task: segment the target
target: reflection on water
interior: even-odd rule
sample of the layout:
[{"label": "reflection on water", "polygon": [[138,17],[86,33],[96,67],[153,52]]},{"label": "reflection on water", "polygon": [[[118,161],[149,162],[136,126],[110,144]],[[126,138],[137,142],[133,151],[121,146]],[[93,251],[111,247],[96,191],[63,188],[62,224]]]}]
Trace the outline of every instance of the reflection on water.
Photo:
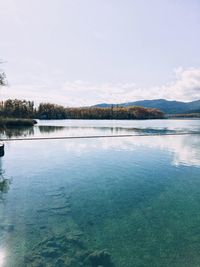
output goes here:
[{"label": "reflection on water", "polygon": [[200,166],[200,135],[166,136],[159,135],[155,136],[149,138],[148,136],[144,137],[136,136],[137,137],[132,136],[127,138],[112,138],[96,140],[96,142],[90,142],[86,143],[84,142],[80,143],[75,140],[72,140],[68,143],[66,143],[66,150],[71,151],[78,154],[76,155],[81,155],[85,153],[85,151],[92,151],[101,149],[102,150],[111,150],[111,149],[119,151],[121,150],[128,151],[133,151],[147,147],[153,150],[154,149],[168,151],[172,154],[171,160],[171,164],[176,165]]},{"label": "reflection on water", "polygon": [[[39,137],[56,137],[77,136],[114,135],[158,135],[188,133],[200,133],[200,124],[198,120],[190,121],[178,121],[177,126],[173,120],[151,120],[151,124],[147,121],[102,121],[84,121],[85,125],[84,126],[83,121],[75,120],[75,122],[70,120],[64,120],[62,121],[41,121],[33,127],[26,127],[8,128],[0,129],[0,138],[14,138]],[[107,123],[110,122],[110,125]],[[52,125],[48,124],[52,123]]]},{"label": "reflection on water", "polygon": [[5,266],[6,258],[6,252],[4,248],[3,250],[0,246],[0,265],[1,267]]},{"label": "reflection on water", "polygon": [[64,127],[62,126],[47,126],[39,125],[38,128],[39,128],[39,132],[42,134],[43,133],[54,133],[64,130]]},{"label": "reflection on water", "polygon": [[9,138],[26,137],[37,136],[37,134],[44,135],[42,134],[55,133],[63,130],[64,127],[54,126],[36,126],[34,127],[18,127],[4,128],[0,129],[0,137],[3,138]]},{"label": "reflection on water", "polygon": [[92,142],[86,144],[91,147],[89,148],[83,141],[77,144],[77,140],[73,140],[68,144],[66,149],[76,151],[79,155],[87,149],[106,149],[115,148],[119,150],[130,150],[135,149],[135,146],[146,146],[148,147],[171,151],[173,155],[172,164],[178,165],[180,164],[200,166],[200,135],[194,135],[191,139],[191,136],[181,136],[177,139],[176,136],[166,136],[163,143],[162,135],[181,133],[198,133],[198,128],[195,119],[195,124],[189,128],[185,126],[185,121],[183,121],[183,128],[180,127],[180,121],[177,128],[170,126],[170,124],[161,127],[157,124],[155,128],[136,128],[124,126],[119,126],[109,127],[104,125],[100,126],[97,125],[85,126],[80,127],[75,125],[67,126],[62,126],[52,125],[54,126],[45,125],[46,121],[41,125],[26,128],[22,127],[6,129],[1,129],[0,134],[1,138],[42,137],[49,137],[76,136],[109,135],[131,134],[140,135],[159,135],[150,139],[146,138],[132,137],[125,140],[103,139],[94,143]]},{"label": "reflection on water", "polygon": [[34,134],[34,128],[32,127],[13,127],[11,128],[4,128],[0,129],[0,137],[3,138],[9,138],[24,137],[33,136]]},{"label": "reflection on water", "polygon": [[[15,141],[6,143],[6,154],[1,160],[7,177],[12,177],[12,185],[4,196],[4,202],[0,204],[0,267],[37,267],[41,266],[50,267],[84,267],[137,267],[141,266],[176,267],[189,267],[200,266],[200,237],[199,232],[200,218],[199,214],[200,204],[200,135],[174,136],[154,136],[119,138],[34,141]],[[93,125],[91,131],[88,124],[86,128],[75,125],[55,125],[56,129],[49,126],[39,125],[33,129],[34,136],[62,135],[67,133],[76,134],[82,132],[92,133],[111,131],[105,124],[100,127]],[[142,130],[172,131],[176,131],[175,126],[171,127],[165,125],[153,128],[148,126]],[[178,124],[178,131],[187,130],[196,131],[199,125],[191,126],[194,122],[190,122],[187,127],[185,121],[182,129]],[[134,126],[128,127],[114,125],[114,132],[118,126],[118,131],[136,131]]]}]

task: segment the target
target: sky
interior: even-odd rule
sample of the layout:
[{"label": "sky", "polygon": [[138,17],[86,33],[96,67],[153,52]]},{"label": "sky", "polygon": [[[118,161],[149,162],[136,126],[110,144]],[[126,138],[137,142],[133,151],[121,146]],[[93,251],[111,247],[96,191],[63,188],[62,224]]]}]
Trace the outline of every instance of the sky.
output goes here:
[{"label": "sky", "polygon": [[139,100],[164,98],[169,100],[190,101],[200,99],[200,59],[199,55],[200,43],[200,0],[27,0],[0,0],[0,23],[1,27],[0,48],[0,57],[5,63],[0,66],[6,73],[9,86],[0,88],[0,98],[4,100],[8,98],[16,98],[33,100],[37,103],[42,102],[49,102],[61,104],[67,106],[86,106],[104,102],[111,103],[119,103]]}]

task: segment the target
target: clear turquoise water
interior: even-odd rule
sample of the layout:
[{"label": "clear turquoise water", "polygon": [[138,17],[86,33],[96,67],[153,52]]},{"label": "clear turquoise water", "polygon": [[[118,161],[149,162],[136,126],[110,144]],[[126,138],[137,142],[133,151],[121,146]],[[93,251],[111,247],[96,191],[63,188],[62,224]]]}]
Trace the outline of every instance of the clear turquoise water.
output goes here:
[{"label": "clear turquoise water", "polygon": [[102,266],[106,267],[179,266],[200,266],[200,134],[179,136],[169,136],[161,135],[167,132],[186,132],[190,133],[200,131],[200,120],[158,120],[156,121],[43,121],[33,129],[23,129],[10,132],[2,132],[2,136],[39,136],[60,136],[137,133],[145,133],[150,134],[158,131],[158,136],[63,140],[27,141],[18,141],[6,142],[5,155],[0,161],[0,172],[7,182],[4,188],[0,188],[0,267],[40,267],[44,266],[93,267]]}]

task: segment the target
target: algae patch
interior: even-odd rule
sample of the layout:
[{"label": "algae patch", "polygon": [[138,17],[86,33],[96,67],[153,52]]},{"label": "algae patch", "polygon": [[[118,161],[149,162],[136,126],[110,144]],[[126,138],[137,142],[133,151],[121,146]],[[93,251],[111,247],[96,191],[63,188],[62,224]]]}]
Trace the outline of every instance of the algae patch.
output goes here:
[{"label": "algae patch", "polygon": [[41,267],[46,266],[51,267],[55,266],[64,267],[101,267],[99,266],[106,267],[114,267],[114,264],[112,263],[111,256],[106,250],[98,251],[93,252],[87,249],[83,241],[79,235],[73,234],[67,235],[54,235],[43,240],[34,248],[32,252],[25,257],[24,262],[24,266],[35,267]]},{"label": "algae patch", "polygon": [[[55,267],[53,266],[63,267],[114,267],[110,254],[105,250],[97,250],[88,246],[88,237],[83,230],[82,232],[71,214],[72,203],[71,202],[71,196],[65,192],[64,187],[58,190],[60,191],[55,190],[49,194],[48,192],[44,201],[35,210],[38,215],[37,224],[30,226],[36,230],[30,235],[34,235],[37,230],[38,234],[38,238],[32,247],[27,248],[22,261],[20,267]],[[47,219],[46,223],[43,219]]]}]

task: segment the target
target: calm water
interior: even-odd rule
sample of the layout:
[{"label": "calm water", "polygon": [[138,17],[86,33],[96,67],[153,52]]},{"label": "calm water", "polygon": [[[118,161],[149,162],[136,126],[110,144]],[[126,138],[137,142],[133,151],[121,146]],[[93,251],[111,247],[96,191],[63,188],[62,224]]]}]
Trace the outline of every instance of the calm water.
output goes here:
[{"label": "calm water", "polygon": [[[63,267],[150,267],[163,267],[168,266],[193,267],[200,266],[200,134],[190,134],[200,132],[200,120],[165,120],[143,121],[69,121],[43,121],[33,128],[25,129],[14,129],[1,132],[1,137],[77,136],[88,135],[127,134],[148,134],[144,136],[94,139],[27,141],[18,141],[6,142],[5,155],[0,160],[0,267]],[[164,133],[182,133],[189,133],[182,136],[165,136]],[[159,136],[149,136],[153,133]]]}]

